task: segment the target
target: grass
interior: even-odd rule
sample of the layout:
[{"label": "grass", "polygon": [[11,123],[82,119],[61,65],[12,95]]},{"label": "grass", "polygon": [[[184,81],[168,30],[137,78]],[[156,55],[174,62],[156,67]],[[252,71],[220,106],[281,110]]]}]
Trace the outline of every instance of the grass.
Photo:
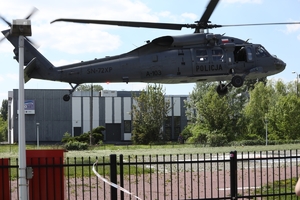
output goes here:
[{"label": "grass", "polygon": [[[89,150],[83,151],[70,151],[65,153],[65,163],[70,164],[75,164],[75,157],[76,159],[76,164],[83,165],[75,167],[71,166],[65,169],[65,175],[70,178],[79,177],[89,177],[93,175],[91,163],[95,162],[97,157],[99,164],[96,169],[98,173],[105,177],[109,177],[110,171],[109,166],[104,164],[109,162],[109,155],[114,154],[118,155],[123,154],[124,159],[131,157],[133,161],[138,156],[143,155],[145,156],[186,154],[184,155],[193,154],[205,154],[228,153],[234,150],[238,152],[247,152],[284,151],[295,150],[299,148],[299,144],[272,145],[264,146],[241,146],[219,147],[208,147],[192,144],[169,144],[167,145],[124,145],[126,146],[118,145],[106,145],[89,147]],[[281,180],[264,186],[255,192],[258,194],[279,194],[284,191],[293,191],[296,180],[296,178],[291,179]],[[18,157],[18,145],[0,145],[0,158],[11,158],[11,165],[17,165],[16,160]],[[132,173],[137,174],[146,174],[153,173],[153,169],[145,169],[138,166],[132,166],[124,165],[124,173],[125,177]],[[39,149],[62,149],[62,146],[54,145],[42,145]],[[14,168],[11,171],[11,179],[16,179],[17,175],[18,169]],[[36,149],[36,145],[27,145],[25,149]],[[286,197],[286,199],[297,199],[294,194]],[[119,174],[120,169],[118,165],[117,169]],[[280,199],[280,197],[274,197],[274,199]]]},{"label": "grass", "polygon": [[[112,154],[128,156],[137,155],[156,155],[195,154],[206,154],[210,153],[214,154],[219,153],[228,153],[231,151],[235,150],[238,152],[248,152],[271,151],[294,150],[299,148],[299,144],[270,145],[266,146],[241,146],[219,147],[208,147],[192,144],[178,144],[156,145],[105,145],[99,146],[95,146],[89,147],[89,150],[83,151],[69,151],[65,153],[65,157],[89,157],[93,158],[101,156],[108,156]],[[18,145],[0,145],[0,158],[18,158]],[[62,149],[64,146],[54,145],[42,145],[39,149]],[[25,149],[36,149],[36,145],[27,145]]]},{"label": "grass", "polygon": [[[256,192],[256,194],[260,194],[265,195],[272,194],[276,195],[277,194],[279,195],[271,197],[275,200],[279,200],[283,198],[286,200],[294,200],[298,199],[296,195],[294,195],[294,188],[297,182],[298,178],[290,178],[292,179],[280,180],[276,181],[267,185],[264,185],[261,189],[257,189]],[[288,192],[290,192],[291,190],[292,195],[280,196],[280,194]],[[266,199],[269,197],[265,197],[262,199]]]}]

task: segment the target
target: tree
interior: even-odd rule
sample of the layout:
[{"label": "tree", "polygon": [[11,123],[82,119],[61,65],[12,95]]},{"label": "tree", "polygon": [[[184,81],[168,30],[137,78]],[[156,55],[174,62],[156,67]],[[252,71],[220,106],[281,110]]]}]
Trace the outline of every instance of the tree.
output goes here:
[{"label": "tree", "polygon": [[[91,84],[83,84],[79,85],[76,89],[76,91],[90,91],[91,89]],[[103,87],[100,85],[93,85],[93,91],[95,91],[99,92],[103,90]]]},{"label": "tree", "polygon": [[8,110],[8,100],[3,100],[2,102],[2,106],[0,112],[2,118],[5,122],[7,120]]},{"label": "tree", "polygon": [[0,142],[3,141],[5,141],[7,138],[8,129],[6,121],[4,121],[1,117],[0,120]]},{"label": "tree", "polygon": [[245,86],[238,88],[230,87],[228,94],[223,96],[219,96],[216,91],[217,83],[197,83],[195,87],[190,96],[190,100],[186,102],[187,115],[191,120],[192,124],[191,131],[193,135],[190,140],[192,142],[203,143],[207,141],[212,146],[218,145],[222,145],[235,139],[237,135],[239,135],[241,131],[238,122],[242,115],[242,110],[244,106],[248,99],[247,87]]},{"label": "tree", "polygon": [[[267,114],[268,116],[269,109],[274,101],[274,97],[275,92],[273,88],[269,86],[265,86],[262,82],[260,82],[256,84],[254,89],[250,92],[250,99],[249,103],[245,106],[244,111],[244,120],[247,131],[247,134],[251,136],[256,135],[258,140],[259,139],[263,139],[265,136],[265,118]],[[253,137],[250,138],[253,139]]]},{"label": "tree", "polygon": [[133,124],[132,139],[134,143],[139,144],[148,144],[154,142],[163,142],[169,139],[168,135],[164,134],[163,129],[163,124],[167,117],[168,112],[170,109],[170,101],[165,99],[165,92],[160,84],[156,84],[152,85],[148,84],[147,89],[142,91],[139,96],[133,94],[134,103],[132,110],[133,120]]}]

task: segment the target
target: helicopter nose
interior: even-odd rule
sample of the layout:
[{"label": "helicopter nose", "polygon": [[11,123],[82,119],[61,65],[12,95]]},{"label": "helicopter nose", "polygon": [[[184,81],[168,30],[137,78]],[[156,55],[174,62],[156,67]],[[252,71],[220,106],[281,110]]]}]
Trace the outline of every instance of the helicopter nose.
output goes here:
[{"label": "helicopter nose", "polygon": [[280,72],[284,70],[286,66],[286,63],[282,61],[282,60],[277,58],[275,62],[275,66],[276,70],[280,71]]}]

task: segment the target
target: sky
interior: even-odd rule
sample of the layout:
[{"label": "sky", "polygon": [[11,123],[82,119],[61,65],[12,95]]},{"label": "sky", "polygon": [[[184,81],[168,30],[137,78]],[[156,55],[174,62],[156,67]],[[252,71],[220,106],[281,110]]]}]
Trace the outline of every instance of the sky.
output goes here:
[{"label": "sky", "polygon": [[[172,23],[192,23],[201,17],[208,4],[208,0],[190,0],[186,1],[174,0],[166,0],[162,1],[152,0],[59,0],[44,1],[38,0],[0,0],[0,15],[10,22],[14,19],[20,19],[26,17],[34,7],[39,11],[31,18],[32,32],[31,40],[38,44],[38,50],[52,63],[56,66],[74,63],[74,62],[91,60],[125,53],[145,44],[146,40],[152,40],[158,37],[168,35],[180,35],[192,33],[191,29],[183,28],[181,31],[123,27],[102,25],[69,23],[61,22],[50,24],[50,22],[58,18],[71,18],[138,21]],[[295,81],[297,77],[296,73],[300,73],[300,25],[280,25],[278,26],[260,26],[220,28],[210,30],[211,33],[222,34],[239,38],[255,44],[261,44],[271,53],[287,63],[286,70],[268,79],[282,80],[286,82]],[[287,22],[300,21],[300,0],[220,0],[210,19],[211,23],[224,25],[229,24],[262,23]],[[8,97],[8,92],[19,87],[18,75],[19,71],[19,65],[13,58],[13,46],[5,39],[0,45],[0,102]],[[69,83],[65,83],[32,79],[23,88],[28,89],[70,89]],[[146,83],[99,83],[106,90],[120,90],[131,91],[145,89]],[[166,94],[171,95],[187,95],[191,93],[196,84],[163,84]],[[0,20],[0,31],[8,29],[8,25]]]}]

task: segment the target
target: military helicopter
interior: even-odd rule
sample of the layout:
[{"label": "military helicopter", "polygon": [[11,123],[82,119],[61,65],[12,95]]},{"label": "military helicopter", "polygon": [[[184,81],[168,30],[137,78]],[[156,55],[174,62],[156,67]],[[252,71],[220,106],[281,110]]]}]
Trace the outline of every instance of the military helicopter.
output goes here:
[{"label": "military helicopter", "polygon": [[[299,24],[300,22],[251,24],[223,25],[211,24],[209,19],[220,0],[210,0],[206,9],[200,20],[192,24],[153,23],[145,22],[121,21],[96,20],[82,19],[69,19],[63,18],[54,20],[50,23],[62,21],[68,22],[98,24],[163,29],[180,30],[183,28],[189,28],[194,29],[194,33],[177,36],[162,36],[149,41],[144,45],[124,54],[57,67],[53,66],[31,43],[28,39],[25,39],[24,71],[25,83],[32,78],[65,82],[69,83],[72,89],[69,94],[64,95],[63,100],[68,101],[74,90],[82,83],[111,82],[140,82],[169,84],[199,82],[200,81],[218,81],[219,84],[216,89],[217,93],[224,96],[228,91],[228,86],[241,87],[246,79],[255,79],[264,77],[282,72],[285,68],[286,64],[276,56],[272,56],[261,44],[253,44],[237,38],[218,34],[209,33],[208,29],[233,26],[268,25]],[[15,47],[14,52],[18,61],[18,38],[10,34],[10,29],[2,31],[4,35]],[[11,24],[1,17],[7,24],[11,26]]]}]

